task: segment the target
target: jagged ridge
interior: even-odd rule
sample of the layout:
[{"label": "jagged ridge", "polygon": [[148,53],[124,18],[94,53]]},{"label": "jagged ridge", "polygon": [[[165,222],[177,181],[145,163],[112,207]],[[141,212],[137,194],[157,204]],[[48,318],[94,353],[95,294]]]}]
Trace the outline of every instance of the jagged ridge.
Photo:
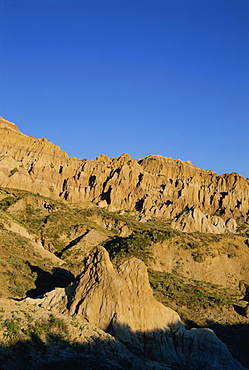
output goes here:
[{"label": "jagged ridge", "polygon": [[[91,161],[68,157],[61,149],[44,138],[38,139],[21,134],[15,125],[1,118],[0,125],[1,134],[0,149],[0,186],[27,190],[54,198],[59,198],[82,205],[86,202],[93,202],[112,211],[127,210],[136,212],[140,218],[163,217],[177,220],[182,212],[197,209],[202,212],[201,217],[212,216],[216,213],[222,215],[223,219],[209,219],[209,224],[202,229],[196,222],[192,231],[221,232],[236,232],[236,223],[232,222],[228,223],[231,218],[248,222],[249,196],[249,182],[237,173],[218,175],[212,171],[203,170],[192,165],[191,163],[155,155],[139,159],[133,159],[126,153],[117,158],[109,158],[102,155]],[[174,226],[183,231],[182,220]]]}]

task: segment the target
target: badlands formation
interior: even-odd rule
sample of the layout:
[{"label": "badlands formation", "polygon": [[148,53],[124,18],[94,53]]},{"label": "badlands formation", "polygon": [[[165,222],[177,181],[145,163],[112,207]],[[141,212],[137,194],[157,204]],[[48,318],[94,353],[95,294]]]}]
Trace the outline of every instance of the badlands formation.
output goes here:
[{"label": "badlands formation", "polygon": [[200,169],[190,163],[154,155],[139,159],[133,159],[126,153],[117,158],[110,158],[102,155],[91,161],[68,157],[61,149],[44,138],[38,139],[22,134],[15,125],[1,118],[0,123],[0,186],[4,187],[27,190],[48,197],[65,200],[82,205],[92,202],[111,211],[136,211],[139,218],[144,220],[154,217],[162,217],[173,220],[171,225],[176,229],[188,232],[198,231],[218,234],[236,231],[237,222],[248,222],[249,196],[249,181],[235,173],[219,176],[215,172]]},{"label": "badlands formation", "polygon": [[[1,309],[0,341],[0,366],[4,369],[33,368],[138,369],[197,369],[216,370],[245,369],[249,364],[248,322],[249,312],[249,181],[236,173],[219,176],[215,172],[200,169],[190,163],[154,155],[134,160],[126,153],[114,159],[101,155],[94,160],[71,158],[57,146],[44,138],[38,139],[22,134],[16,125],[0,118],[0,277]],[[19,361],[13,360],[13,353],[19,353]],[[4,300],[11,295],[16,301]]]},{"label": "badlands formation", "polygon": [[42,298],[32,299],[28,298],[23,301],[49,309],[53,309],[58,312],[70,314],[82,318],[108,332],[141,355],[150,359],[167,365],[166,369],[210,369],[237,370],[242,369],[241,365],[233,359],[225,345],[208,329],[198,329],[186,330],[181,322],[178,314],[170,308],[164,306],[154,298],[150,287],[146,268],[143,262],[134,258],[124,262],[117,270],[113,268],[106,250],[102,247],[97,247],[85,262],[84,267],[80,275],[66,289],[58,288],[48,293]]}]

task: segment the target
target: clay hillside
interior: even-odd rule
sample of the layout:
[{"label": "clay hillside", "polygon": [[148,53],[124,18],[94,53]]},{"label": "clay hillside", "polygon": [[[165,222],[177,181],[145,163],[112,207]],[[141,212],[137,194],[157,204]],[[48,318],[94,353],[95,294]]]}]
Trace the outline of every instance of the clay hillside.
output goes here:
[{"label": "clay hillside", "polygon": [[134,160],[126,153],[117,158],[109,158],[102,154],[94,160],[71,158],[57,146],[43,138],[39,139],[22,134],[15,124],[0,118],[0,353],[1,369],[182,369],[249,369],[249,180],[235,173],[219,176],[214,172],[200,169],[189,162],[154,155]]}]

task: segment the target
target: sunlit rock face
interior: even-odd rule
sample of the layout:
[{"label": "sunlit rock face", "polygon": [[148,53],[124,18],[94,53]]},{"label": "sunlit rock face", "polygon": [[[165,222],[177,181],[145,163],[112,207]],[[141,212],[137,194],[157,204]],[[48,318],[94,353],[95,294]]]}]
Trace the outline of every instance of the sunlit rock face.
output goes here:
[{"label": "sunlit rock face", "polygon": [[[83,205],[87,202],[93,202],[111,211],[128,210],[136,213],[137,217],[145,220],[152,217],[163,217],[174,220],[173,226],[183,231],[203,231],[215,233],[236,232],[236,221],[239,218],[248,223],[249,195],[249,182],[239,175],[235,173],[218,176],[215,172],[203,170],[187,162],[155,155],[139,159],[133,159],[127,154],[123,154],[119,157],[112,158],[102,155],[91,161],[69,157],[61,149],[44,138],[39,139],[27,136],[21,133],[15,125],[1,118],[0,123],[0,186],[27,190],[57,199],[59,198]],[[185,210],[190,212],[187,222],[188,226],[184,226],[186,220],[178,219]],[[83,144],[81,153],[85,153]],[[194,210],[192,216],[190,210]]]},{"label": "sunlit rock face", "polygon": [[128,259],[115,269],[110,261],[107,251],[102,247],[96,247],[84,262],[83,270],[67,288],[58,288],[48,293],[42,298],[33,299],[27,298],[26,302],[34,303],[48,309],[55,309],[60,312],[74,315],[96,325],[108,332],[121,341],[132,351],[137,355],[148,357],[153,360],[171,366],[176,366],[183,369],[201,368],[210,369],[242,369],[241,365],[233,359],[227,348],[210,329],[198,329],[186,330],[177,313],[171,309],[163,305],[154,298],[148,279],[147,270],[143,262],[135,258]]},{"label": "sunlit rock face", "polygon": [[187,209],[183,212],[176,216],[171,224],[172,228],[185,232],[191,233],[192,232],[198,231],[202,233],[212,233],[216,234],[231,233],[236,233],[237,229],[237,224],[234,218],[229,218],[225,221],[220,217],[216,215],[211,216],[203,212],[198,208],[193,208],[191,209]]}]

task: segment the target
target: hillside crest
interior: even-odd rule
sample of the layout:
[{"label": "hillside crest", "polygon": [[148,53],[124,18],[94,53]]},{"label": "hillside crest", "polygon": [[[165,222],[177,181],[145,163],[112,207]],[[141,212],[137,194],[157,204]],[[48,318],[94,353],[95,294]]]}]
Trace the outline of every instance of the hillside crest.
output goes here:
[{"label": "hillside crest", "polygon": [[[247,223],[249,218],[249,182],[237,173],[218,175],[215,172],[201,169],[193,165],[189,161],[185,162],[177,159],[167,158],[157,155],[152,155],[145,158],[133,159],[126,153],[116,158],[109,158],[102,154],[94,160],[87,160],[71,158],[56,145],[43,138],[39,139],[21,134],[16,125],[1,118],[0,123],[1,138],[0,143],[0,186],[5,187],[26,190],[56,199],[61,199],[84,206],[85,202],[92,202],[111,211],[126,211],[133,212],[139,220],[145,221],[151,218],[161,217],[173,220],[174,228],[184,231],[195,231],[217,233],[235,232],[239,223]],[[190,226],[186,227],[186,221]]]}]

